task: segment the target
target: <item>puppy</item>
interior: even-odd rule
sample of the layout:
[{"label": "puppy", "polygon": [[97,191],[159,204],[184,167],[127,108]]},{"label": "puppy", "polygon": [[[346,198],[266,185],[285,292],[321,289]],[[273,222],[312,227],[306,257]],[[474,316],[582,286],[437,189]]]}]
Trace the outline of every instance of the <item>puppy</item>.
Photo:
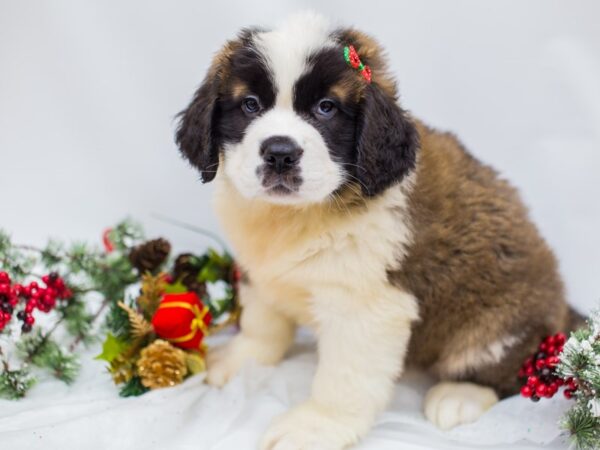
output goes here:
[{"label": "puppy", "polygon": [[318,338],[319,362],[309,399],[274,422],[261,443],[261,449],[342,449],[363,437],[392,395],[394,383],[408,364],[428,370],[441,380],[425,397],[425,416],[443,429],[475,420],[502,397],[518,392],[517,368],[546,334],[570,330],[577,319],[566,303],[555,257],[531,221],[515,189],[492,169],[476,160],[451,134],[437,132],[405,112],[398,103],[395,81],[387,70],[381,48],[372,38],[354,29],[332,29],[323,18],[303,13],[274,30],[246,29],[220,50],[188,107],[183,111],[175,138],[184,156],[198,169],[204,182],[216,180],[216,210],[248,278],[239,290],[243,308],[240,332],[227,346],[210,355],[207,381],[221,387],[250,359],[272,366],[281,360],[292,343],[296,325],[311,326]]}]

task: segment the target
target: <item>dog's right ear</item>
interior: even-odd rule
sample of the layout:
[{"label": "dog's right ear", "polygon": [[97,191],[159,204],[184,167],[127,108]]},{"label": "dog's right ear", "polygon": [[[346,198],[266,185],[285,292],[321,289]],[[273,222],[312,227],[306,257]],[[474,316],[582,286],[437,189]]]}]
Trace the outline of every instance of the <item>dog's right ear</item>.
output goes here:
[{"label": "dog's right ear", "polygon": [[183,156],[200,171],[202,182],[211,182],[215,177],[219,162],[219,153],[220,141],[217,130],[219,93],[226,65],[231,51],[232,43],[230,42],[225,47],[214,59],[206,77],[201,85],[195,93],[193,98],[188,107],[177,115],[180,119],[176,132],[176,141]]}]

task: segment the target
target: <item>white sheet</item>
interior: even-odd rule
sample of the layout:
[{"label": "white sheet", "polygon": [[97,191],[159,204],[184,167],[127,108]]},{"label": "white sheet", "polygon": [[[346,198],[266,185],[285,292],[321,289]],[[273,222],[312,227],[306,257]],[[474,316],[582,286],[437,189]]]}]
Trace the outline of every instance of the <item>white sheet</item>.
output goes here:
[{"label": "white sheet", "polygon": [[[221,391],[203,384],[203,375],[194,376],[180,386],[151,392],[136,398],[120,398],[101,362],[91,359],[99,348],[92,348],[87,353],[81,376],[70,389],[56,380],[45,380],[35,387],[27,398],[17,402],[0,401],[0,449],[69,449],[102,450],[108,449],[231,450],[253,449],[272,418],[306,398],[316,363],[313,341],[303,334],[287,360],[275,369],[249,365]],[[538,448],[559,449],[568,446],[555,423],[569,403],[560,397],[535,403],[519,397],[509,398],[499,403],[476,423],[459,427],[449,432],[440,432],[427,422],[421,412],[422,395],[432,382],[421,374],[409,373],[398,384],[393,402],[357,450],[478,449],[521,449]]]}]

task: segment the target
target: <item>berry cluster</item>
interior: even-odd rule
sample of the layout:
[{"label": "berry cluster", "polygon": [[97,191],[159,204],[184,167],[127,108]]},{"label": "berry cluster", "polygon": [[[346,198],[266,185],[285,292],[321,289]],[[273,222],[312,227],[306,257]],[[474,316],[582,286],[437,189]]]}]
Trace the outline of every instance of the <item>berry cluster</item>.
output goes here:
[{"label": "berry cluster", "polygon": [[24,300],[25,307],[16,314],[17,318],[23,322],[21,329],[24,333],[30,332],[35,321],[33,316],[33,312],[36,308],[43,312],[47,313],[53,309],[56,305],[57,300],[64,300],[68,299],[72,296],[72,292],[66,285],[64,281],[57,273],[53,272],[41,278],[45,286],[40,286],[36,281],[32,281],[27,285],[16,284],[11,284],[10,276],[5,272],[0,272],[0,332],[9,323],[20,300]]},{"label": "berry cluster", "polygon": [[566,385],[567,389],[564,392],[565,397],[570,398],[577,388],[574,379],[569,379],[565,380],[561,378],[556,374],[555,367],[560,361],[559,356],[566,341],[566,337],[564,333],[558,333],[554,335],[546,337],[539,346],[537,352],[525,361],[518,374],[519,378],[525,379],[526,383],[521,389],[521,395],[534,401],[538,401],[543,397],[549,398],[553,397],[561,386]]}]

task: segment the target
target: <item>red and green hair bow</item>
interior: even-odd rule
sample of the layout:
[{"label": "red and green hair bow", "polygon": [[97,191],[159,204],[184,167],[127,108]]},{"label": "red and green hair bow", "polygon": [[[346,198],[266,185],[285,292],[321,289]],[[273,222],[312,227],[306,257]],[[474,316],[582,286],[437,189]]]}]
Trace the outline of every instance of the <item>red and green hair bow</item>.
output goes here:
[{"label": "red and green hair bow", "polygon": [[354,69],[358,70],[367,83],[371,83],[371,70],[369,66],[362,63],[358,54],[356,50],[353,45],[349,45],[344,47],[344,58],[349,65]]}]

